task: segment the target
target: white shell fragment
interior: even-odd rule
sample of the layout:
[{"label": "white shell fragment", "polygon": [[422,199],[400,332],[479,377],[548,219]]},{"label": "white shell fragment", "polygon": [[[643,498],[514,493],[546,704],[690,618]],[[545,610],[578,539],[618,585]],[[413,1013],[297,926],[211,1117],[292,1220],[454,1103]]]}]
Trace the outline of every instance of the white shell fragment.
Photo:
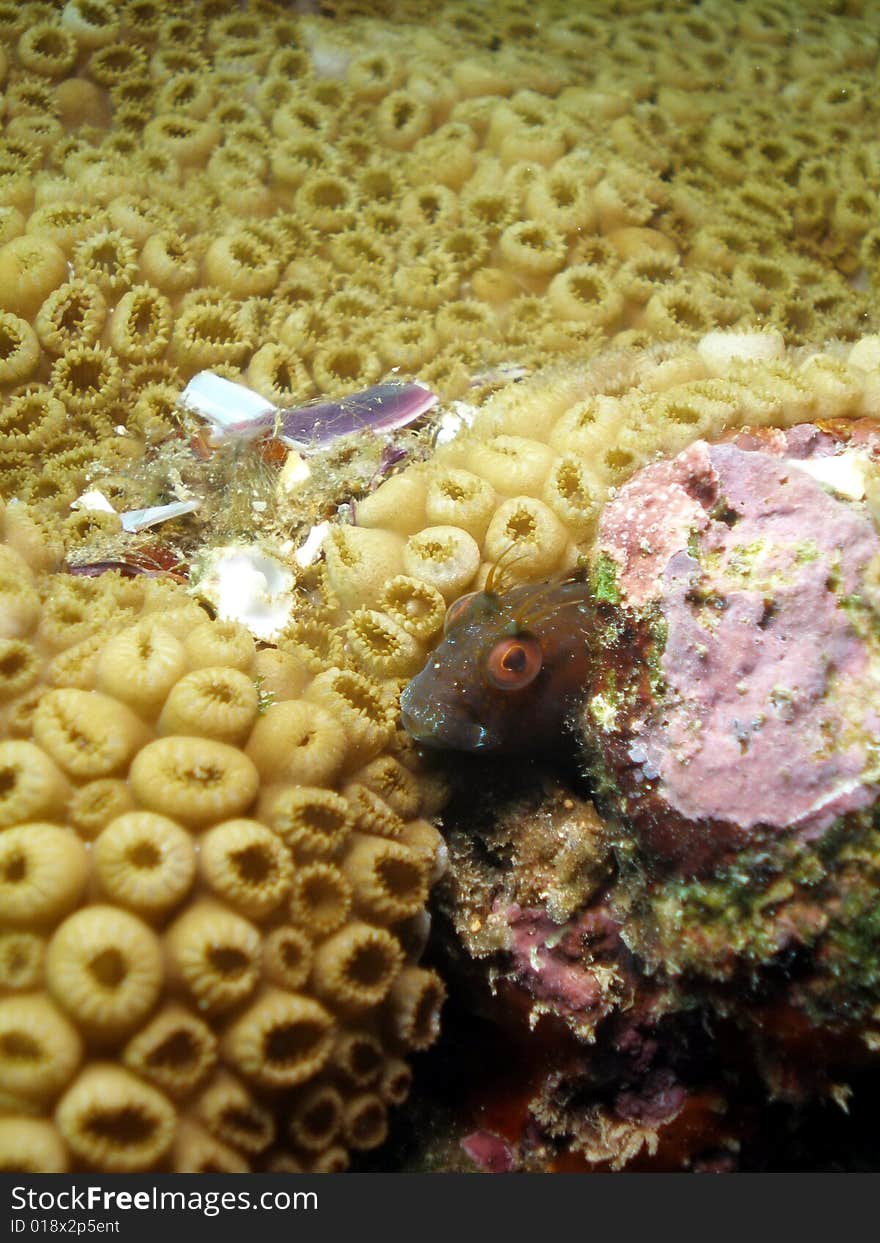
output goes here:
[{"label": "white shell fragment", "polygon": [[173,502],[163,505],[129,511],[120,514],[121,523],[124,530],[130,533],[136,533],[161,523],[196,511],[201,503],[195,499]]},{"label": "white shell fragment", "polygon": [[209,550],[202,561],[195,586],[196,592],[213,606],[220,620],[241,622],[257,639],[273,640],[290,623],[293,607],[293,573],[278,559],[254,546],[228,545]]},{"label": "white shell fragment", "polygon": [[192,378],[179,397],[179,404],[196,414],[211,424],[217,439],[247,439],[261,434],[273,425],[278,408],[272,403],[253,390],[209,371],[201,371]]},{"label": "white shell fragment", "polygon": [[296,491],[302,483],[306,482],[311,475],[311,469],[303,456],[295,450],[290,450],[279,473],[276,488],[280,497],[286,497]]},{"label": "white shell fragment", "polygon": [[[119,515],[123,529],[129,533],[136,533],[161,523],[195,511],[199,508],[200,502],[195,499],[187,499],[152,507],[123,512]],[[93,512],[117,513],[113,506],[99,489],[92,489],[81,494],[69,507],[74,510]]]},{"label": "white shell fragment", "polygon": [[452,440],[463,430],[471,426],[477,414],[477,407],[462,401],[453,401],[448,409],[443,412],[437,420],[437,428],[434,439],[436,445],[442,445]]},{"label": "white shell fragment", "polygon": [[298,564],[304,568],[309,566],[317,559],[330,526],[329,521],[324,521],[311,528],[307,537],[294,554],[294,558]]},{"label": "white shell fragment", "polygon": [[83,493],[69,505],[72,510],[80,510],[94,512],[116,513],[115,508],[99,489],[92,489]]},{"label": "white shell fragment", "polygon": [[789,460],[789,464],[805,472],[841,496],[851,500],[862,500],[866,497],[868,480],[876,476],[876,467],[864,452],[844,452],[833,456]]}]

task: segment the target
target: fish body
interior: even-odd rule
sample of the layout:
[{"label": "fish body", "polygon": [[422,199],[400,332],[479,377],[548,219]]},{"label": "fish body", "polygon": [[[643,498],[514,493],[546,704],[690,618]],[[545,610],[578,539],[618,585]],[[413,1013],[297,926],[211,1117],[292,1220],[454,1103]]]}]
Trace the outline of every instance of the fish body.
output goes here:
[{"label": "fish body", "polygon": [[466,751],[519,752],[556,746],[563,735],[566,715],[586,684],[591,662],[591,638],[596,614],[589,586],[571,580],[516,587],[500,595],[490,591],[472,593],[453,603],[447,613],[446,633],[422,671],[408,684],[401,697],[402,720],[407,732],[422,745]]}]

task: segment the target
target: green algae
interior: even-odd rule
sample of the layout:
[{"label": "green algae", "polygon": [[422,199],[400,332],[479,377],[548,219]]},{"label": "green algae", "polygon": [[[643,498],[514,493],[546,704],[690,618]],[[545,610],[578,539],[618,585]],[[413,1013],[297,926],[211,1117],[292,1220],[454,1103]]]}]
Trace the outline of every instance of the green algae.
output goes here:
[{"label": "green algae", "polygon": [[618,582],[618,573],[616,563],[607,553],[600,552],[597,557],[593,568],[591,584],[596,600],[614,605],[620,604],[622,598]]}]

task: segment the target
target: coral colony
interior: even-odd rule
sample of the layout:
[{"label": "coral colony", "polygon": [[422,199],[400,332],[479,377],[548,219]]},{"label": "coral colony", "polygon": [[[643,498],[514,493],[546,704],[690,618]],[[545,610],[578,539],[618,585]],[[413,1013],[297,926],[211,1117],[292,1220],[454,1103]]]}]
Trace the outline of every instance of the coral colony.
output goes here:
[{"label": "coral colony", "polygon": [[[845,1103],[880,1049],[877,640],[880,605],[880,149],[876,137],[880,12],[871,3],[597,1],[594,5],[334,0],[303,13],[271,0],[82,0],[0,3],[0,1169],[20,1171],[334,1171],[360,1169],[735,1169],[768,1098],[792,1111]],[[442,1033],[444,997],[479,1014],[519,1076],[493,1114],[488,1058],[461,1109],[431,1114],[412,1074]],[[453,1027],[444,1056],[467,1066]]]}]

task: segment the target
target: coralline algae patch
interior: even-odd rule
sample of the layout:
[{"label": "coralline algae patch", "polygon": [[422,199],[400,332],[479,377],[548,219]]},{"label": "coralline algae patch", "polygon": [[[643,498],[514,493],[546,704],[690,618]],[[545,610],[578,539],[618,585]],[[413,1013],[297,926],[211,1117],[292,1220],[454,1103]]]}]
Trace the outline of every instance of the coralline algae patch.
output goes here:
[{"label": "coralline algae patch", "polygon": [[[267,1],[232,8],[212,0],[165,7],[157,0],[0,4],[0,73],[4,122],[0,157],[0,483],[3,495],[38,501],[52,522],[64,517],[96,458],[122,508],[146,502],[124,467],[177,430],[176,396],[193,373],[208,366],[246,382],[279,404],[361,388],[387,374],[419,374],[445,396],[461,395],[476,375],[491,387],[500,367],[539,367],[560,356],[582,358],[610,340],[626,345],[697,335],[715,326],[776,325],[793,344],[857,335],[874,315],[877,258],[875,100],[878,21],[875,6],[850,1],[839,14],[792,4],[600,4],[575,15],[566,3],[484,5],[387,3],[366,17],[356,3],[301,15]],[[69,545],[113,521],[92,516],[66,525]]]},{"label": "coralline algae patch", "polygon": [[243,626],[212,622],[184,591],[166,580],[123,579],[112,573],[82,580],[54,572],[39,526],[20,505],[8,507],[0,559],[0,1168],[12,1170],[340,1170],[351,1154],[383,1143],[388,1109],[407,1097],[411,1073],[404,1057],[434,1040],[443,988],[435,974],[416,965],[424,940],[424,908],[439,836],[420,814],[424,801],[417,777],[395,755],[393,702],[378,684],[351,670],[307,667],[304,649],[260,649]]},{"label": "coralline algae patch", "polygon": [[[839,815],[873,803],[876,780],[876,625],[871,582],[880,563],[880,539],[869,512],[837,494],[866,472],[877,478],[876,432],[857,423],[847,444],[804,425],[761,439],[753,434],[711,446],[699,441],[674,459],[646,468],[620,490],[603,514],[597,544],[623,608],[654,616],[662,631],[656,676],[663,689],[662,705],[627,699],[635,671],[617,665],[615,645],[604,648],[592,708],[604,731],[628,733],[633,777],[666,801],[672,819],[727,821],[730,831],[709,833],[715,850],[749,841],[759,826],[795,826],[815,837]],[[646,834],[664,835],[656,809]],[[864,501],[863,482],[853,500]]]},{"label": "coralline algae patch", "polygon": [[784,992],[815,1024],[841,1028],[870,1019],[877,1006],[877,941],[872,918],[878,861],[875,811],[878,789],[876,700],[878,669],[877,583],[880,549],[876,523],[877,424],[857,421],[745,432],[715,446],[697,442],[675,458],[648,467],[623,486],[604,511],[596,543],[605,567],[608,629],[584,712],[584,731],[594,739],[601,797],[617,825],[628,888],[627,942],[658,969],[723,980],[768,966],[786,954],[801,957]]}]

